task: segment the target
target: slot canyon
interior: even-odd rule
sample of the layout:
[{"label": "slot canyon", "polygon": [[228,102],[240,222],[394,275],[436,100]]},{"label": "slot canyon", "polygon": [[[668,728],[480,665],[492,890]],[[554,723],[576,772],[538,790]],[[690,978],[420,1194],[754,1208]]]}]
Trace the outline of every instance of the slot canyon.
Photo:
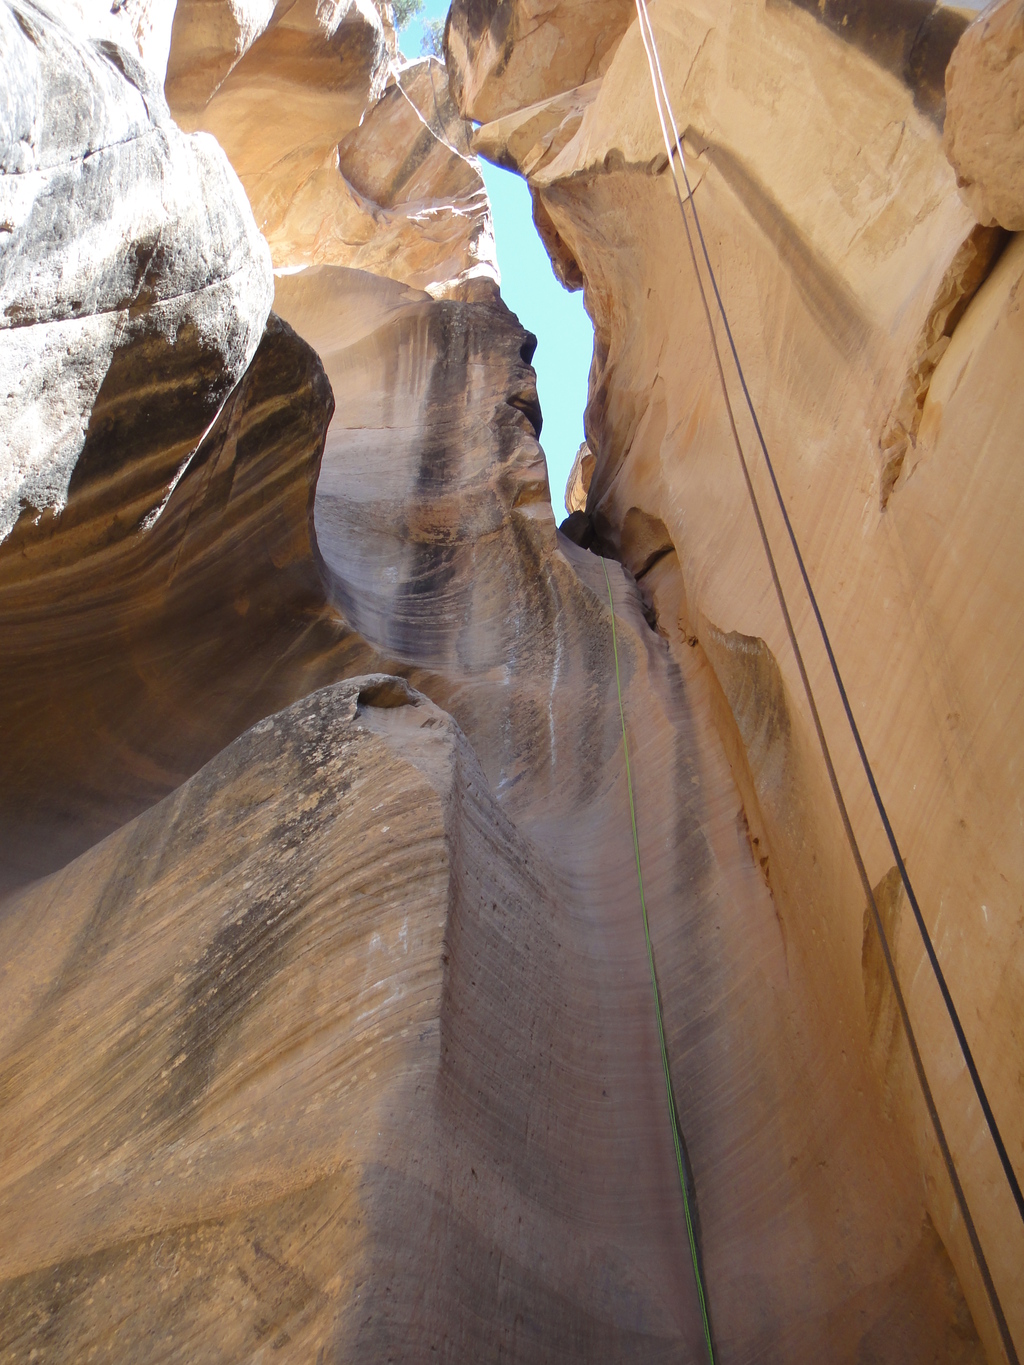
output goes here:
[{"label": "slot canyon", "polygon": [[[0,0],[0,1362],[363,1365],[1015,1365],[1024,1347],[1024,405],[1024,0],[452,0],[439,57],[406,58],[390,0]],[[524,179],[555,278],[581,295],[595,334],[584,431],[558,526],[552,508],[531,332],[504,302],[481,158]]]}]

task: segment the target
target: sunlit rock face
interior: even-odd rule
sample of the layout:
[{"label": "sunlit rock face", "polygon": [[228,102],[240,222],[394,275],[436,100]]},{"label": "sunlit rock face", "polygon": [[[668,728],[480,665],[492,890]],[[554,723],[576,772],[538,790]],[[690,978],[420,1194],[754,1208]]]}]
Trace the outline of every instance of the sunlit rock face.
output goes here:
[{"label": "sunlit rock face", "polygon": [[[13,1360],[279,1358],[567,1361],[699,1359],[702,1333],[661,1067],[637,893],[616,683],[620,672],[635,775],[653,801],[640,827],[655,950],[670,978],[687,962],[693,985],[666,1000],[666,1035],[692,1090],[679,1111],[697,1150],[731,1141],[730,1111],[697,1099],[708,1084],[739,1092],[751,1060],[745,1037],[786,1024],[763,991],[709,1035],[693,1025],[720,1001],[717,942],[726,935],[747,978],[782,970],[775,914],[750,852],[723,751],[707,721],[707,674],[684,675],[647,624],[627,576],[557,537],[548,504],[530,338],[487,285],[454,275],[434,168],[423,190],[385,162],[387,139],[373,123],[401,107],[387,93],[362,123],[375,140],[346,150],[366,192],[398,209],[434,193],[441,236],[430,288],[330,263],[279,276],[278,316],[269,315],[268,260],[235,180],[213,142],[165,128],[157,167],[170,178],[168,145],[208,147],[222,181],[180,184],[197,218],[233,209],[239,279],[260,285],[245,321],[254,334],[230,372],[234,331],[206,315],[160,331],[133,331],[80,400],[83,431],[64,505],[24,510],[0,556],[3,888],[1,939],[0,1355]],[[97,64],[109,86],[64,94],[67,119],[101,121],[150,79],[130,58],[134,31],[51,20],[48,31],[77,80]],[[433,66],[416,67],[407,93],[436,109],[463,165]],[[130,228],[119,251],[92,259],[97,291],[112,292],[137,243]],[[63,256],[88,255],[90,225],[73,217],[75,181],[53,201],[69,223]],[[25,276],[45,279],[45,235],[24,247]],[[216,254],[182,249],[172,264],[211,271]],[[25,121],[29,146],[47,130],[52,101]],[[141,326],[161,305],[147,296],[127,322]],[[61,391],[40,387],[43,416],[58,411]],[[618,618],[619,669],[613,656],[609,580]]]},{"label": "sunlit rock face", "polygon": [[278,270],[326,263],[367,270],[436,292],[453,291],[476,279],[496,282],[497,272],[489,208],[480,173],[469,150],[469,129],[452,102],[443,65],[431,57],[415,63],[398,62],[390,4],[360,0],[324,5],[305,0],[290,5],[238,6],[225,0],[181,0],[175,16],[165,88],[172,112],[185,128],[210,130],[225,149],[246,190]]},{"label": "sunlit rock face", "polygon": [[[631,801],[711,1328],[722,1361],[977,1362],[992,1330],[926,1138],[876,943],[869,936],[730,465],[628,4],[457,5],[449,26],[450,92],[438,62],[400,63],[388,5],[224,0],[4,3],[0,352],[11,520],[0,558],[0,1360],[560,1361],[703,1361],[703,1330],[668,1111],[637,881]],[[731,5],[730,9],[664,4],[666,67],[690,120],[710,244],[742,302],[738,329],[795,502],[858,695],[886,700],[882,778],[917,872],[950,879],[942,946],[1000,1107],[1013,1122],[1017,943],[986,869],[1015,873],[998,781],[979,806],[984,689],[1003,698],[1003,760],[1013,740],[1011,645],[1017,243],[968,214],[940,150],[934,55],[960,33],[947,10],[879,46],[831,6]],[[531,174],[538,227],[566,284],[585,287],[598,347],[572,543],[551,519],[530,337],[501,303],[475,147]],[[942,1044],[907,911],[880,847],[870,868],[928,1049]],[[932,724],[963,648],[963,629],[982,673],[961,678],[942,753],[963,826],[920,783]],[[993,1177],[975,1208],[1008,1308],[1020,1264]],[[936,1084],[959,1157],[977,1133],[954,1066]],[[959,914],[967,853],[986,929]],[[987,1168],[978,1154],[963,1167],[972,1199]]]},{"label": "sunlit rock face", "polygon": [[1024,225],[1024,4],[1011,0],[991,6],[960,42],[946,74],[947,112],[945,131],[946,152],[955,170],[961,194],[980,222],[1020,232]]},{"label": "sunlit rock face", "polygon": [[[650,12],[703,231],[756,410],[876,775],[1008,1148],[1020,1171],[1024,1117],[1017,1022],[1024,1007],[1024,872],[1019,815],[1024,717],[1017,656],[1022,600],[1022,252],[1010,208],[983,196],[1010,193],[1022,161],[1013,111],[1018,6],[998,6],[982,18],[952,6],[655,0]],[[786,1058],[806,1088],[774,1091],[764,1110],[785,1129],[819,1115],[815,1141],[853,1121],[873,1132],[844,1169],[825,1151],[807,1166],[798,1141],[787,1172],[746,1205],[729,1192],[748,1154],[722,1148],[693,1155],[715,1325],[723,1352],[738,1359],[978,1359],[971,1315],[991,1360],[1002,1358],[995,1324],[931,1133],[824,767],[737,460],[660,128],[635,8],[603,71],[590,70],[589,5],[573,5],[580,45],[541,88],[521,72],[512,27],[499,63],[488,34],[513,7],[455,0],[446,49],[462,112],[482,120],[474,148],[529,179],[538,227],[562,281],[583,289],[596,334],[586,438],[596,460],[575,538],[609,547],[631,568],[677,663],[698,658],[713,678],[715,724],[730,758],[752,844],[773,898],[788,976],[773,989],[790,1002],[797,1034]],[[888,914],[896,962],[944,1122],[1013,1335],[1024,1341],[1024,1237],[906,903],[892,886]],[[731,397],[833,755],[873,885],[886,886],[892,863],[837,697],[719,323]],[[907,1241],[892,1208],[865,1195],[882,1171],[938,1233]],[[890,1334],[918,1317],[943,1324],[937,1347]],[[870,1262],[886,1246],[915,1287]],[[848,1220],[856,1207],[870,1231],[863,1246]],[[884,1329],[857,1317],[869,1299]],[[948,1254],[961,1286],[947,1290]]]},{"label": "sunlit rock face", "polygon": [[[135,520],[142,520],[159,506],[176,471],[250,361],[262,334],[272,296],[270,261],[239,185],[222,152],[210,138],[184,136],[171,121],[160,92],[139,60],[128,25],[95,32],[43,4],[13,2],[2,7],[6,96],[0,128],[0,238],[4,252],[0,288],[0,363],[10,383],[0,418],[4,446],[0,477],[0,539],[7,542],[20,516],[29,540],[42,534],[31,523],[66,506],[74,477],[81,481],[91,460],[81,458],[100,391],[108,401],[132,382],[131,368],[165,373],[160,422],[170,419],[162,455],[137,482]],[[174,372],[206,372],[206,381],[191,402],[176,402]]]},{"label": "sunlit rock face", "polygon": [[[652,1027],[636,895],[605,583],[598,559],[553,536],[531,425],[535,394],[522,332],[494,305],[442,302],[325,270],[280,280],[275,306],[289,319],[301,315],[348,415],[328,433],[314,520],[332,597],[367,640],[397,660],[459,720],[503,808],[560,871],[558,901],[614,958],[630,987],[612,1008],[624,1029]],[[810,1358],[824,1340],[872,1350],[878,1359],[929,1359],[955,1337],[963,1361],[981,1356],[951,1265],[904,1170],[908,1157],[875,1097],[867,1067],[820,1009],[811,964],[796,958],[754,857],[748,823],[712,718],[721,706],[719,687],[703,655],[690,648],[675,661],[615,572],[620,659],[645,882],[682,1124],[696,1184],[703,1251],[716,1298],[716,1332],[783,1357]],[[807,1209],[843,1207],[842,1268],[827,1250],[828,1218],[814,1234],[813,1270],[802,1238],[787,1247],[781,1228],[817,1226]],[[633,1094],[636,1143],[666,1139],[657,1086]],[[692,1275],[680,1243],[672,1251],[680,1303],[692,1313]],[[646,1050],[632,1037],[624,1055],[608,1052],[613,1075]],[[581,960],[566,977],[567,992],[584,982],[590,969]],[[649,559],[668,567],[652,528],[646,528]],[[661,1166],[667,1207],[673,1207],[671,1163]],[[602,1024],[572,1024],[598,1038]],[[360,287],[359,308],[340,307]],[[774,730],[763,745],[778,756]],[[314,326],[310,298],[322,303]]]},{"label": "sunlit rock face", "polygon": [[[190,55],[199,44],[194,32],[203,18],[222,32],[221,11],[231,6],[187,6],[176,20],[166,85],[170,106],[185,127],[207,129],[219,140],[246,188],[258,225],[275,249],[275,265],[311,231],[300,210],[303,189],[327,177],[334,168],[337,144],[348,131],[357,126],[383,90],[390,60],[380,17],[372,3],[318,5],[304,0],[268,17],[273,21],[234,38],[231,67],[218,79],[220,64],[209,58],[199,70],[209,69],[208,90],[200,86]],[[181,55],[176,40],[179,23],[184,31]],[[198,8],[201,19],[193,22],[191,11]],[[248,40],[240,54],[236,51],[243,40]]]},{"label": "sunlit rock face", "polygon": [[464,114],[477,122],[487,122],[602,76],[634,12],[633,0],[593,0],[584,6],[568,0],[551,0],[537,5],[536,0],[480,0],[476,3],[453,5],[446,37],[452,92]]},{"label": "sunlit rock face", "polygon": [[280,697],[280,676],[297,664],[288,649],[324,605],[307,518],[333,396],[315,355],[287,326],[268,316],[272,293],[270,262],[237,179],[213,139],[179,133],[133,50],[130,30],[96,31],[36,5],[17,4],[0,11],[13,56],[0,192],[6,218],[0,363],[6,385],[0,475],[5,510],[0,560],[2,754],[0,884],[10,885],[54,868],[171,789]]},{"label": "sunlit rock face", "polygon": [[[589,1361],[699,1359],[702,1335],[661,1069],[637,897],[606,578],[599,562],[557,537],[547,501],[530,338],[495,297],[443,298],[364,271],[323,265],[279,278],[277,306],[320,351],[272,315],[245,374],[184,451],[177,480],[142,520],[129,513],[175,429],[136,387],[95,402],[90,421],[110,452],[90,500],[75,496],[3,560],[4,869],[3,968],[0,1344],[9,1359],[254,1357],[269,1347],[283,1360],[492,1359]],[[634,588],[610,566],[635,777],[654,800],[640,827],[655,948],[670,977],[687,961],[693,986],[666,1001],[666,1033],[695,1093],[750,1066],[744,1036],[772,1026],[770,997],[749,991],[750,1009],[703,1038],[692,1026],[719,999],[716,941],[726,934],[749,977],[782,970],[774,909],[752,859],[701,675],[685,679],[645,620]],[[695,1147],[725,1143],[729,1112],[686,1099],[679,1106]],[[162,378],[170,363],[135,344],[130,377]],[[381,674],[343,685],[384,657],[422,690]]]}]

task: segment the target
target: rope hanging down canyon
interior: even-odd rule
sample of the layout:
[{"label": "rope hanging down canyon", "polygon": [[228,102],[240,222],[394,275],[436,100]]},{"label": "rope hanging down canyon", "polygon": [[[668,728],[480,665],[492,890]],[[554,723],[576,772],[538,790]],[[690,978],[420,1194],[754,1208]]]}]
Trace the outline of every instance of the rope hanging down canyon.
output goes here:
[{"label": "rope hanging down canyon", "polygon": [[662,1010],[644,891],[633,787],[621,683],[614,602],[606,561],[601,559],[608,592],[617,695],[621,725],[634,853],[647,956],[650,974],[675,1155],[683,1200],[689,1244],[710,1365],[716,1365],[699,1252],[697,1246],[683,1157],[680,1130],[665,1036]]},{"label": "rope hanging down canyon", "polygon": [[[641,35],[650,72],[657,113],[705,316],[731,431],[757,526],[846,837],[872,914],[919,1083],[940,1150],[1010,1365],[1019,1365],[1014,1344],[950,1150],[925,1071],[877,904],[837,777],[736,424],[714,324],[685,208],[690,206],[706,266],[744,396],[799,569],[864,770],[958,1042],[1018,1210],[1024,1220],[1024,1196],[1011,1163],[926,926],[858,728],[830,640],[782,494],[750,393],[708,251],[686,168],[684,152],[666,84],[646,0],[635,0]],[[685,201],[679,183],[675,163],[677,153],[686,189]],[[668,122],[674,130],[670,141]]]}]

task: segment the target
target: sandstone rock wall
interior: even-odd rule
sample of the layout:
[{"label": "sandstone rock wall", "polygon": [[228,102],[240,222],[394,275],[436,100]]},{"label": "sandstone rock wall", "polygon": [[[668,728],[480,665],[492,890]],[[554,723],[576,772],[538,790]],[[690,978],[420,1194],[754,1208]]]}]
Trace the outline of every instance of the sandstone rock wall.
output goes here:
[{"label": "sandstone rock wall", "polygon": [[1021,231],[1024,227],[1024,171],[1021,166],[1020,145],[1024,120],[1024,7],[1004,1],[990,7],[959,43],[946,73],[947,113],[945,128],[945,147],[964,199],[980,223]]},{"label": "sandstone rock wall", "polygon": [[[948,142],[955,156],[988,126],[1007,130],[986,143],[991,184],[1010,191],[1021,165],[1012,112],[1017,9],[1000,5],[965,34],[972,13],[943,6],[865,6],[656,0],[650,10],[702,223],[744,369],[875,770],[1016,1169],[1024,1167],[1019,1020],[1024,988],[1018,770],[1022,718],[1016,643],[1022,598],[1019,543],[1020,243],[989,224],[1017,225],[1007,210],[969,210],[942,150],[944,75],[950,53]],[[517,77],[513,54],[499,71],[480,56],[473,35],[504,7],[454,4],[447,48],[463,113],[482,121],[473,146],[529,178],[537,222],[559,278],[583,289],[596,334],[586,438],[596,460],[579,537],[606,545],[633,570],[677,661],[696,659],[711,672],[718,724],[784,936],[792,989],[805,970],[810,1025],[789,1057],[796,1069],[865,1068],[847,1087],[840,1124],[880,1094],[889,1127],[907,1142],[893,1176],[925,1206],[955,1264],[991,1359],[1002,1352],[903,1048],[895,1035],[879,1056],[879,963],[736,459],[661,136],[635,10],[604,72],[577,77],[571,61],[550,68],[543,90]],[[896,909],[895,955],[939,1103],[1014,1335],[1024,1340],[1024,1237],[908,911]],[[872,881],[882,883],[892,865],[745,412],[739,421],[815,690]],[[578,34],[580,60],[590,47],[589,6],[558,7],[539,24]],[[1001,73],[987,84],[989,106],[967,92],[982,70]],[[713,1263],[721,1294],[736,1257],[732,1249]],[[825,1035],[842,1053],[811,1061]],[[743,413],[742,393],[730,369],[731,398]],[[874,1232],[880,1245],[892,1226],[884,1216]]]},{"label": "sandstone rock wall", "polygon": [[189,443],[195,444],[253,356],[269,310],[272,294],[269,257],[230,166],[211,138],[184,136],[172,122],[160,92],[135,53],[130,31],[93,38],[83,24],[69,23],[43,3],[2,8],[6,80],[2,150],[2,364],[10,386],[2,416],[6,458],[0,494],[0,537],[8,538],[24,507],[32,517],[63,510],[74,470],[83,473],[81,456],[102,384],[148,351],[148,366],[205,366],[210,375],[199,403],[174,408],[180,439],[139,492],[138,519],[155,511]]},{"label": "sandstone rock wall", "polygon": [[[0,249],[9,531],[0,542],[0,1227],[0,1360],[593,1361],[703,1360],[705,1348],[668,1114],[637,888],[617,684],[621,680],[651,934],[717,1358],[723,1361],[997,1361],[983,1297],[933,1158],[885,987],[732,470],[679,243],[630,3],[455,4],[447,34],[449,64],[399,61],[389,5],[200,0],[122,5],[1,0],[5,109]],[[942,73],[965,16],[925,4],[927,24],[843,24],[843,6],[659,3],[653,6],[738,336],[782,464],[855,692],[885,702],[864,724],[915,873],[948,917],[940,943],[1013,1136],[1019,933],[1005,919],[1014,875],[1007,789],[981,780],[993,687],[1004,701],[1003,744],[1013,746],[1013,467],[1017,241],[971,217],[940,150]],[[560,536],[551,520],[530,337],[499,300],[490,216],[473,148],[529,174],[539,227],[561,279],[585,288],[597,345],[575,534],[622,559],[625,570]],[[936,1083],[976,1211],[1016,1331],[1021,1307],[1014,1236],[955,1067]],[[909,918],[878,843],[868,843],[872,873],[928,1047],[943,1045]],[[967,868],[984,907],[985,934],[958,910]],[[940,756],[932,735],[953,684],[958,689]]]},{"label": "sandstone rock wall", "polygon": [[[4,655],[3,956],[2,1359],[198,1358],[479,1359],[697,1358],[701,1336],[635,897],[605,581],[597,563],[558,540],[549,512],[529,338],[488,287],[451,277],[447,223],[430,282],[443,297],[334,262],[279,276],[280,307],[308,340],[266,312],[267,255],[241,212],[263,288],[259,346],[228,382],[222,361],[199,364],[184,329],[134,341],[81,401],[85,439],[75,455],[66,503],[41,520],[30,505],[0,550]],[[618,570],[614,579],[631,716],[647,718],[635,761],[657,787],[659,818],[643,830],[652,883],[686,888],[690,864],[676,855],[676,831],[705,838],[694,778],[704,740],[687,715],[675,673]],[[704,859],[692,910],[723,881],[763,920],[771,909],[727,818],[723,848]],[[382,655],[440,700],[464,728],[393,676],[315,690],[374,666]],[[95,32],[50,20],[70,69],[94,61]],[[400,206],[402,186],[370,144],[360,172]],[[446,162],[433,163],[424,185],[442,203]],[[123,27],[114,56],[138,81]],[[426,262],[424,229],[410,218],[407,236]],[[413,70],[431,101],[436,67]],[[659,949],[673,928],[665,915],[654,923]]]},{"label": "sandstone rock wall", "polygon": [[490,213],[481,178],[469,151],[467,128],[452,102],[443,65],[431,57],[414,63],[399,62],[390,5],[361,0],[325,5],[306,0],[240,9],[224,0],[182,0],[176,10],[165,88],[170,108],[183,127],[211,131],[226,151],[245,188],[278,270],[323,263],[358,268],[434,291],[497,277]]}]

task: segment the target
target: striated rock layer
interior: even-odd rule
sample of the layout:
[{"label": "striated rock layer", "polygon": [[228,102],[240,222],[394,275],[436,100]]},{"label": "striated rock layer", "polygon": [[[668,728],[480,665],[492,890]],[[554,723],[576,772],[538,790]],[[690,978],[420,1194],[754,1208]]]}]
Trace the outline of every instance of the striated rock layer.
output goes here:
[{"label": "striated rock layer", "polygon": [[[1018,1023],[1024,1003],[1024,869],[1019,831],[1022,713],[1017,644],[1022,600],[1020,543],[1021,243],[1001,230],[1017,220],[976,195],[1012,191],[1023,155],[1012,115],[1018,6],[999,5],[968,29],[972,13],[947,6],[655,0],[649,9],[704,234],[747,380],[869,754],[1016,1171],[1024,1175],[1024,1108]],[[743,816],[778,914],[796,1021],[802,980],[807,1014],[786,1054],[790,1076],[815,1077],[802,1096],[777,1092],[765,1110],[786,1126],[800,1111],[817,1114],[818,1134],[861,1121],[900,1147],[889,1175],[935,1226],[932,1266],[951,1256],[990,1360],[1003,1351],[912,1071],[862,892],[832,798],[732,441],[634,10],[605,70],[578,77],[568,57],[527,81],[517,75],[514,31],[499,69],[475,37],[509,7],[455,0],[446,45],[462,114],[481,121],[473,146],[526,176],[556,275],[584,292],[596,335],[586,434],[595,462],[575,539],[606,545],[632,569],[676,661],[709,669],[717,724],[743,798]],[[769,1359],[800,1321],[800,1358],[888,1358],[861,1322],[838,1328],[825,1305],[858,1301],[849,1209],[860,1198],[848,1173],[826,1199],[812,1194],[797,1143],[785,1181],[760,1187],[760,1208],[735,1200],[730,1154],[691,1146],[717,1331],[726,1358]],[[720,327],[732,402],[853,822],[892,934],[894,954],[943,1119],[1013,1336],[1024,1343],[1024,1234],[911,917],[889,876],[893,861],[863,777]],[[579,63],[591,49],[590,6],[563,4],[531,30],[577,34]],[[901,1237],[887,1208],[863,1212],[877,1249]],[[772,1293],[753,1293],[741,1267],[753,1253]],[[951,1326],[937,1358],[958,1360],[968,1341]],[[967,191],[964,204],[941,142],[947,85],[946,141]],[[821,1075],[845,1078],[833,1099],[817,1087]],[[921,1298],[901,1287],[904,1322]],[[824,1258],[796,1233],[829,1240]],[[772,1217],[769,1189],[787,1211]],[[869,1144],[862,1170],[879,1169]]]},{"label": "striated rock layer", "polygon": [[327,689],[260,723],[162,803],[8,906],[3,922],[5,985],[16,983],[17,1007],[3,1022],[5,1128],[17,1157],[4,1160],[0,1358],[256,1359],[269,1346],[282,1360],[480,1359],[497,1350],[515,1359],[674,1359],[698,1345],[681,1286],[679,1211],[663,1205],[664,1162],[636,1171],[630,1105],[648,1098],[631,1071],[630,1036],[620,1025],[629,990],[561,896],[560,875],[499,810],[466,740],[452,719],[396,679],[376,676]]},{"label": "striated rock layer", "polygon": [[[895,1017],[734,475],[657,134],[631,3],[456,3],[447,31],[449,66],[398,61],[389,5],[196,0],[56,9],[43,0],[1,0],[4,65],[13,52],[1,179],[7,442],[0,463],[11,514],[0,540],[0,1227],[0,1360],[702,1361],[706,1350],[668,1111],[634,863],[632,804],[715,1357],[724,1361],[970,1362],[1000,1358],[983,1295],[932,1152]],[[1013,752],[1013,471],[1017,241],[969,216],[939,145],[944,65],[967,19],[947,6],[898,6],[862,23],[849,7],[735,0],[727,8],[658,0],[652,9],[736,331],[794,509],[855,696],[879,699],[864,727],[927,905],[944,907],[940,948],[1012,1142],[1020,935],[1004,911],[1016,883],[1004,815],[1016,769],[1004,759],[986,791],[972,775],[997,688],[1005,752]],[[551,521],[530,337],[499,300],[488,207],[472,147],[529,175],[540,232],[565,283],[585,287],[597,339],[587,438],[574,475],[574,545]],[[1016,1235],[919,966],[920,949],[883,849],[866,849],[960,1166],[1015,1332],[1021,1315]],[[955,681],[940,763],[930,729]],[[959,908],[970,878],[985,934]]]},{"label": "striated rock layer", "polygon": [[[5,881],[2,1061],[2,1359],[251,1358],[270,1348],[283,1359],[484,1359],[697,1358],[702,1340],[637,913],[604,575],[556,537],[549,513],[529,338],[496,298],[444,299],[356,270],[327,266],[281,277],[279,306],[324,352],[339,409],[314,513],[311,502],[333,398],[309,344],[273,315],[244,375],[228,396],[169,342],[183,377],[169,410],[207,402],[214,414],[169,462],[175,429],[148,393],[170,362],[139,347],[90,413],[76,471],[103,449],[115,454],[94,490],[73,481],[65,508],[45,521],[26,515],[0,549],[3,669]],[[634,757],[659,788],[662,819],[644,831],[653,894],[689,875],[673,848],[678,827],[702,837],[693,782],[701,746],[695,727],[678,736],[679,682],[615,572],[631,710],[659,720],[656,749]],[[313,691],[370,665],[384,652],[463,721],[466,731],[395,677]],[[691,901],[754,870],[734,832]],[[752,879],[740,901],[764,917],[769,905]]]}]

